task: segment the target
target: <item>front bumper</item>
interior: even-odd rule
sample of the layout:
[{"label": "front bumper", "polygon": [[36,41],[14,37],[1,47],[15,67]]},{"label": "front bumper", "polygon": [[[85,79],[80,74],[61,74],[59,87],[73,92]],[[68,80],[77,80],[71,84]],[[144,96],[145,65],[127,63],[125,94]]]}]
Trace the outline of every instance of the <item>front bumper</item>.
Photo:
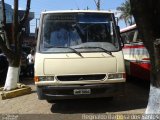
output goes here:
[{"label": "front bumper", "polygon": [[[124,95],[125,87],[125,82],[123,83],[102,84],[86,85],[78,85],[62,86],[37,86],[37,90],[38,98],[41,100],[55,100],[72,99],[87,98],[91,98],[106,97],[119,96]],[[91,94],[84,95],[74,95],[74,89],[91,89]]]}]

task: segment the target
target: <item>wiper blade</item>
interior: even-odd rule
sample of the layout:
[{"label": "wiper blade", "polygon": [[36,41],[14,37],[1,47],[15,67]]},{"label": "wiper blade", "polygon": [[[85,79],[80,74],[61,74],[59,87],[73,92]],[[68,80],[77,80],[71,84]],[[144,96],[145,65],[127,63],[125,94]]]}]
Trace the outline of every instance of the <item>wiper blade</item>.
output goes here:
[{"label": "wiper blade", "polygon": [[66,48],[71,50],[78,55],[83,58],[83,57],[80,52],[76,51],[74,48],[66,47],[53,47],[56,48]]},{"label": "wiper blade", "polygon": [[112,56],[114,56],[111,54],[113,53],[101,47],[80,47],[78,48],[74,48],[77,49],[87,49],[85,48],[89,49],[93,49],[97,48],[102,50],[106,53]]}]

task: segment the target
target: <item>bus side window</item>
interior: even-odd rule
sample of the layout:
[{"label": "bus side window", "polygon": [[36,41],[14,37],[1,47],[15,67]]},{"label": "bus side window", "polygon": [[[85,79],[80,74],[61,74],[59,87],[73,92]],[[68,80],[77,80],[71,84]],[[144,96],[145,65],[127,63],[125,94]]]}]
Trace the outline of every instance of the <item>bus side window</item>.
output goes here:
[{"label": "bus side window", "polygon": [[142,36],[141,33],[140,35],[138,31],[137,41],[142,42]]},{"label": "bus side window", "polygon": [[127,33],[122,33],[121,35],[122,39],[125,44],[129,43],[129,41]]},{"label": "bus side window", "polygon": [[137,42],[138,32],[138,30],[135,30],[133,38],[133,42]]},{"label": "bus side window", "polygon": [[128,38],[129,42],[133,42],[134,35],[135,31],[133,30],[134,31],[129,31],[128,34]]}]

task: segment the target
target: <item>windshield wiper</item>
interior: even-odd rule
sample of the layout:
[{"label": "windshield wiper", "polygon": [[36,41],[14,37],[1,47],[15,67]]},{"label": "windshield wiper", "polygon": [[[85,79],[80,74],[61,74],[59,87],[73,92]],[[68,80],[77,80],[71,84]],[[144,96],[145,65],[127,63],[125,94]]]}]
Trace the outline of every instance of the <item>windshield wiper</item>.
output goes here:
[{"label": "windshield wiper", "polygon": [[53,47],[56,48],[66,48],[71,50],[78,55],[83,58],[83,57],[80,52],[76,51],[74,48],[66,47]]},{"label": "windshield wiper", "polygon": [[102,50],[106,53],[112,56],[114,56],[111,54],[113,53],[101,47],[80,47],[78,48],[74,48],[77,49],[87,49],[85,48],[90,49],[96,49],[97,48]]}]

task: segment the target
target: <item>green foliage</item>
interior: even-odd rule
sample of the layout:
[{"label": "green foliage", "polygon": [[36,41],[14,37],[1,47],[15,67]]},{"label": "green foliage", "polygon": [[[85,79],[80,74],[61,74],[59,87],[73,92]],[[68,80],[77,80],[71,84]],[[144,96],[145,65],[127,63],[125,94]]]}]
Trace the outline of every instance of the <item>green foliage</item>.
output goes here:
[{"label": "green foliage", "polygon": [[133,16],[131,10],[130,1],[129,0],[125,0],[125,2],[120,5],[122,6],[117,7],[117,10],[121,12],[121,14],[119,18],[120,20],[124,20],[126,24],[127,25],[125,26],[134,24],[133,20]]}]

